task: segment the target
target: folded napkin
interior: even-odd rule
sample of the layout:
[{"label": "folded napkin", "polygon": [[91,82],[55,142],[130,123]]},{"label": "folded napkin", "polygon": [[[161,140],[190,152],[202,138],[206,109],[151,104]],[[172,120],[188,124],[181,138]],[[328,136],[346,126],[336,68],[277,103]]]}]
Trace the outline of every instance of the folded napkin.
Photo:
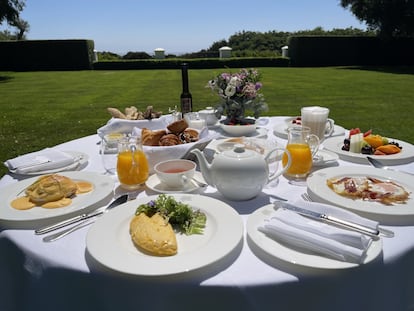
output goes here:
[{"label": "folded napkin", "polygon": [[71,156],[63,152],[49,148],[45,149],[16,157],[16,158],[7,160],[4,164],[11,172],[19,174],[24,174],[41,171],[56,169],[67,166],[74,163],[74,158]]},{"label": "folded napkin", "polygon": [[[343,229],[339,227],[303,216],[293,211],[281,208],[279,208],[272,214],[270,219],[266,219],[263,225],[258,229],[271,238],[304,250],[322,255],[342,261],[357,263],[362,263],[366,256],[367,251],[372,242],[372,238],[366,235],[350,230]],[[347,220],[372,228],[377,228],[378,223],[342,209],[325,204],[309,202],[298,201],[293,203],[296,206],[319,212],[328,214],[342,219]]]}]

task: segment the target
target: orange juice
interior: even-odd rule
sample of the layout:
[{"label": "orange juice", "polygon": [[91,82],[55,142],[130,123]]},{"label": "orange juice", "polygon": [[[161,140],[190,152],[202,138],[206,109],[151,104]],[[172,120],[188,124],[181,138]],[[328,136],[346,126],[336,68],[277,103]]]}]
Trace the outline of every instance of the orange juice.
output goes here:
[{"label": "orange juice", "polygon": [[[294,143],[286,145],[286,149],[290,152],[292,158],[291,165],[285,174],[292,176],[299,177],[303,177],[307,175],[310,171],[312,166],[312,156],[310,148],[308,144]],[[283,167],[284,165],[285,167],[288,161],[286,153],[284,154],[282,160]]]},{"label": "orange juice", "polygon": [[148,179],[149,173],[149,167],[147,159],[143,151],[138,149],[134,153],[135,166],[133,165],[132,156],[132,151],[123,151],[118,154],[117,167],[118,178],[122,186],[129,189],[133,189],[138,187],[142,184]]}]

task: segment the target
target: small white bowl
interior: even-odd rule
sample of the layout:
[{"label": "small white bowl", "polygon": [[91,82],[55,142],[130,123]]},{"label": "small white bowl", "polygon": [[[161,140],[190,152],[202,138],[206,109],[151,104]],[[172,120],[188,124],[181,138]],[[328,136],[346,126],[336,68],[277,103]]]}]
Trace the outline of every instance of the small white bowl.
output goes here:
[{"label": "small white bowl", "polygon": [[157,176],[161,183],[167,186],[171,189],[179,189],[183,188],[186,184],[190,182],[194,175],[196,167],[196,163],[192,161],[183,159],[175,159],[171,160],[163,161],[158,163],[154,166],[154,170]]},{"label": "small white bowl", "polygon": [[256,127],[255,120],[253,119],[247,119],[252,121],[253,123],[252,124],[240,125],[227,125],[225,124],[226,120],[224,120],[220,121],[220,125],[223,130],[224,131],[228,134],[232,136],[247,136],[252,134],[256,131]]}]

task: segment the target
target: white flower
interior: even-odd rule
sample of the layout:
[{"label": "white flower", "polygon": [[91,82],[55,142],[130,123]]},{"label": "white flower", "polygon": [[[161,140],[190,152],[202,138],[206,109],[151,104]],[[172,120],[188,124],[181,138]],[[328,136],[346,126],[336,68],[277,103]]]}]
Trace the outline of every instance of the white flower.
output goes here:
[{"label": "white flower", "polygon": [[229,84],[230,85],[235,87],[237,86],[239,82],[239,78],[236,76],[234,76],[230,79]]},{"label": "white flower", "polygon": [[225,94],[227,97],[231,97],[231,96],[235,95],[236,91],[236,85],[229,84],[226,88],[225,90]]}]

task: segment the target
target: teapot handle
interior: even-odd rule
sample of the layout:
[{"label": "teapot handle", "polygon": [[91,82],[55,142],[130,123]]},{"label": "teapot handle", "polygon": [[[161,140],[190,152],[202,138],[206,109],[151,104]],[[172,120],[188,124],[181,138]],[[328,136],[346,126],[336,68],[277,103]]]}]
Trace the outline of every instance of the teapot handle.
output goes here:
[{"label": "teapot handle", "polygon": [[286,153],[287,157],[288,157],[288,161],[285,167],[281,170],[279,172],[275,171],[274,173],[270,173],[268,177],[268,182],[270,182],[274,180],[286,172],[289,168],[291,164],[292,160],[290,152],[286,149],[282,148],[274,148],[266,155],[265,160],[267,164],[269,159],[270,155],[276,151],[284,151],[278,156],[277,156],[275,160],[277,161],[281,161],[284,153]]}]

